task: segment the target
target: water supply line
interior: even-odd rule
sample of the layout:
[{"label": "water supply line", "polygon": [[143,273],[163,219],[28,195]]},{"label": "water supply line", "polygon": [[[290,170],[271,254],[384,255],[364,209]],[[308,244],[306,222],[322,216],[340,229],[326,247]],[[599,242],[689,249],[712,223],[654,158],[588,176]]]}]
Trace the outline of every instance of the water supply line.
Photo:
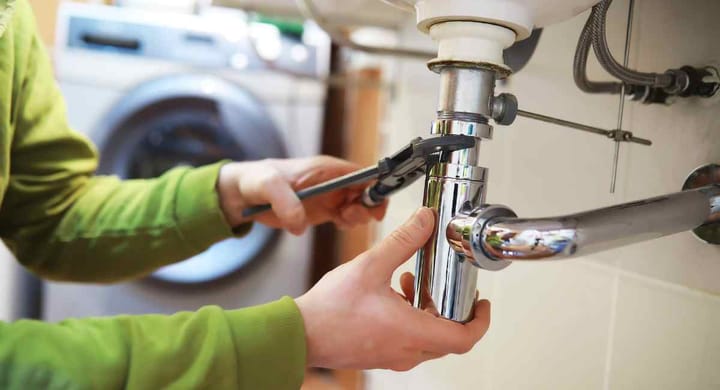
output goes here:
[{"label": "water supply line", "polygon": [[[593,31],[592,38],[593,48],[596,56],[601,65],[612,75],[624,82],[630,84],[662,88],[671,88],[676,81],[677,75],[671,70],[662,73],[642,72],[633,70],[627,67],[627,63],[620,64],[615,59],[608,47],[606,25],[607,13],[613,0],[604,0],[594,6],[591,15]],[[632,16],[632,12],[633,4],[629,4],[629,15]],[[628,25],[632,25],[632,18],[628,17]]]},{"label": "water supply line", "polygon": [[594,18],[591,16],[586,22],[581,32],[577,45],[573,63],[573,75],[575,83],[581,91],[589,93],[607,93],[614,94],[619,93],[622,86],[620,82],[590,81],[587,77],[587,64],[590,50],[592,45],[593,25]]},{"label": "water supply line", "polygon": [[[579,38],[573,63],[573,71],[574,81],[580,90],[590,93],[605,93],[618,94],[624,84],[627,93],[632,99],[646,104],[657,103],[668,103],[672,97],[712,97],[720,88],[720,72],[713,66],[695,67],[687,65],[674,69],[670,69],[662,73],[644,72],[631,69],[625,61],[621,65],[614,57],[609,47],[607,39],[607,12],[613,0],[603,0],[594,6]],[[591,46],[599,63],[611,75],[620,82],[597,82],[588,80],[586,72],[588,56]],[[628,18],[628,31],[632,26],[632,18]],[[630,10],[634,5],[630,4]]]}]

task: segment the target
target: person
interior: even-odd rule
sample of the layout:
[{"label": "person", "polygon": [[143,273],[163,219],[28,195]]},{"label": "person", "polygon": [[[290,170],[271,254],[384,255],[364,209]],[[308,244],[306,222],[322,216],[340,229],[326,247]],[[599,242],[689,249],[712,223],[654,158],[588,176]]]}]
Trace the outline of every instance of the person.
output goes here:
[{"label": "person", "polygon": [[[223,162],[199,168],[175,168],[155,180],[123,180],[93,175],[97,165],[96,152],[85,138],[69,129],[59,91],[54,83],[50,63],[35,30],[32,12],[27,0],[0,0],[0,236],[24,266],[42,277],[55,280],[107,283],[133,279],[204,250],[215,242],[245,232],[250,223],[258,222],[300,234],[309,226],[326,222],[349,226],[384,217],[385,206],[369,210],[354,202],[362,188],[352,188],[300,202],[293,191],[357,169],[354,164],[329,157],[248,162]],[[465,324],[453,323],[412,307],[413,275],[401,276],[401,294],[389,287],[393,271],[423,245],[434,229],[434,212],[422,209],[373,248],[324,276],[312,289],[297,299],[287,297],[265,305],[236,310],[207,306],[195,312],[102,318],[72,319],[53,324],[29,320],[0,324],[0,389],[110,388],[244,388],[255,389],[300,388],[306,367],[410,369],[423,361],[469,350],[489,328],[490,303],[478,301],[473,320]],[[273,210],[249,221],[240,212],[248,206],[270,202]]]}]

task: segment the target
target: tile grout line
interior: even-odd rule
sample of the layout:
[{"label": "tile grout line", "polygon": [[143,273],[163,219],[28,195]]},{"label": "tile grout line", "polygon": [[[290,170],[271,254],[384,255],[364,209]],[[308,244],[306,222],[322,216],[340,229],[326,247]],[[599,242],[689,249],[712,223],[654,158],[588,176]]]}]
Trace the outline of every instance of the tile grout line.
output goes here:
[{"label": "tile grout line", "polygon": [[614,338],[617,313],[617,306],[619,290],[619,280],[620,278],[618,273],[614,271],[613,276],[611,295],[610,311],[607,340],[606,354],[605,359],[603,381],[602,389],[606,390],[610,390],[610,376],[611,372]]},{"label": "tile grout line", "polygon": [[676,292],[704,298],[714,301],[720,301],[720,294],[710,291],[695,288],[675,282],[671,282],[663,279],[636,272],[623,269],[616,265],[609,265],[583,259],[576,261],[581,264],[608,272],[613,272],[617,273],[621,276],[636,280],[656,287],[660,287],[668,290]]}]

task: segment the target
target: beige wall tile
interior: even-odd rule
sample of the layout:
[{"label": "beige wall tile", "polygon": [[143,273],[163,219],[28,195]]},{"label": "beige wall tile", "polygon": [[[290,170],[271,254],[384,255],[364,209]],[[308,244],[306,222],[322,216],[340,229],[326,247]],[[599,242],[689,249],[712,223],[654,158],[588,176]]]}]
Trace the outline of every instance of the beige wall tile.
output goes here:
[{"label": "beige wall tile", "polygon": [[708,319],[705,324],[705,333],[704,350],[702,354],[702,361],[700,369],[700,377],[699,384],[701,388],[720,390],[720,308],[720,298],[716,296],[708,299]]},{"label": "beige wall tile", "polygon": [[716,362],[718,355],[707,346],[717,343],[717,327],[711,329],[709,320],[714,317],[717,321],[720,304],[717,297],[661,282],[624,275],[620,279],[609,381],[610,389],[685,389],[696,388],[702,384],[716,380],[717,365],[708,368],[704,363]]},{"label": "beige wall tile", "polygon": [[630,246],[616,251],[620,264],[623,269],[648,276],[720,295],[720,247],[705,244],[699,241],[690,232],[684,232],[672,236]]},{"label": "beige wall tile", "polygon": [[493,302],[493,319],[491,330],[486,337],[490,347],[487,351],[492,369],[492,389],[594,389],[602,386],[608,341],[608,333],[612,309],[611,303],[614,272],[582,263],[568,263],[557,264],[514,264],[494,277],[497,278]]}]

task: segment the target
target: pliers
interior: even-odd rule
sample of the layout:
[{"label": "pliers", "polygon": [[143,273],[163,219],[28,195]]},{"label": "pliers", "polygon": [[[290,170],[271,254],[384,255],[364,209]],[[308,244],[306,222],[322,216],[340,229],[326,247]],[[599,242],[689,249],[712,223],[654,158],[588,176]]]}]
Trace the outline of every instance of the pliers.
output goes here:
[{"label": "pliers", "polygon": [[[365,189],[360,201],[365,207],[375,207],[383,203],[388,196],[408,186],[426,173],[427,167],[441,161],[442,155],[446,153],[474,147],[476,141],[474,137],[462,135],[446,135],[423,139],[419,137],[414,139],[410,143],[394,154],[380,160],[376,166],[371,166],[299,191],[296,194],[300,200],[376,179],[374,184]],[[243,217],[248,218],[271,209],[270,204],[266,204],[243,209]]]}]

